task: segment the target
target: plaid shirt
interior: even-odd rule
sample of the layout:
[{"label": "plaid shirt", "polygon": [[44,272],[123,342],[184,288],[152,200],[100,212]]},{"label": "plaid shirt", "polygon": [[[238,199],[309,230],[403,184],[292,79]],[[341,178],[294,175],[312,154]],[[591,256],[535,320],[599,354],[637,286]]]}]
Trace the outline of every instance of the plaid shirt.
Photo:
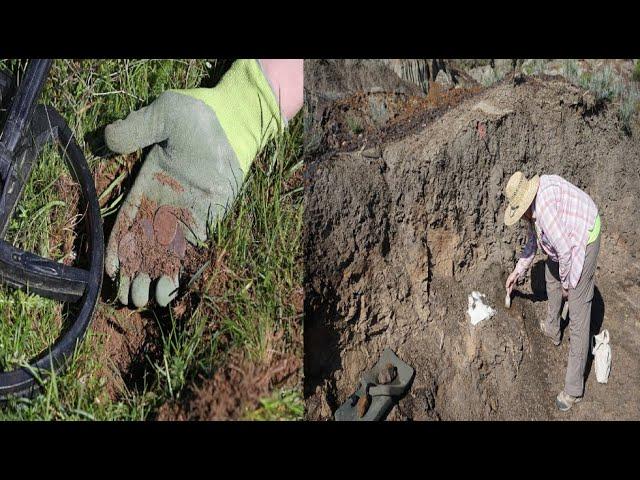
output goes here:
[{"label": "plaid shirt", "polygon": [[589,229],[593,227],[598,211],[594,202],[586,193],[557,175],[542,175],[537,193],[532,205],[535,228],[530,228],[528,240],[516,266],[516,270],[520,278],[531,265],[539,245],[552,260],[559,263],[559,273],[563,289],[575,288],[581,276],[589,233]]}]

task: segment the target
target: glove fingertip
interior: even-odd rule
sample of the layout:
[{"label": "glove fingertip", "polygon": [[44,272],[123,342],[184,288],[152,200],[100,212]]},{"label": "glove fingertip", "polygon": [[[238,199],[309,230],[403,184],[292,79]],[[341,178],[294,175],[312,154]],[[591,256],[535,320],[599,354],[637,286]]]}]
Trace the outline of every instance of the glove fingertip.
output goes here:
[{"label": "glove fingertip", "polygon": [[132,283],[131,290],[131,298],[133,303],[135,307],[140,308],[146,306],[149,296],[149,290],[151,281],[149,276],[145,273],[141,273],[136,276]]},{"label": "glove fingertip", "polygon": [[118,301],[122,304],[126,306],[129,302],[130,281],[130,277],[127,276],[121,273],[118,286]]},{"label": "glove fingertip", "polygon": [[117,273],[119,268],[119,261],[118,257],[117,252],[110,248],[107,248],[105,259],[105,271],[111,279],[115,279]]},{"label": "glove fingertip", "polygon": [[163,275],[158,281],[156,287],[156,301],[160,307],[166,307],[177,295],[179,285],[177,279],[172,280],[169,276]]},{"label": "glove fingertip", "polygon": [[119,268],[119,263],[116,258],[116,260],[111,259],[107,259],[106,261],[105,259],[105,271],[107,274],[111,279],[115,279],[117,273]]},{"label": "glove fingertip", "polygon": [[127,141],[122,120],[119,120],[106,126],[104,132],[104,138],[106,146],[113,152],[120,154],[127,154],[133,151]]}]

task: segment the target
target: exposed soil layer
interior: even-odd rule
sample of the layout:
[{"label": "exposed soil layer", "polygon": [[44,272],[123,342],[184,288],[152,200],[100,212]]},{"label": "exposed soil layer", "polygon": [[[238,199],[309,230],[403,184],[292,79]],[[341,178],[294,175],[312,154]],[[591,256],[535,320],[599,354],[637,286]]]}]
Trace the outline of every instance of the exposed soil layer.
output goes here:
[{"label": "exposed soil layer", "polygon": [[467,89],[462,88],[446,90],[434,83],[427,96],[410,96],[403,93],[372,92],[366,93],[356,93],[346,98],[337,101],[326,111],[321,120],[322,129],[325,133],[321,141],[324,149],[339,149],[345,151],[370,148],[405,136],[408,132],[423,128],[449,108],[456,105],[466,98],[479,91],[479,87]]},{"label": "exposed soil layer", "polygon": [[[623,134],[614,110],[589,106],[583,91],[557,77],[528,77],[518,84],[508,80],[467,98],[417,130],[408,129],[405,136],[381,143],[377,155],[332,150],[308,159],[305,198],[305,386],[306,414],[309,419],[327,419],[355,389],[361,373],[372,366],[386,346],[391,348],[417,371],[409,392],[390,413],[390,419],[640,419],[640,261],[638,257],[640,216],[640,145],[636,132],[631,136]],[[509,310],[504,309],[504,282],[525,242],[525,227],[506,228],[502,221],[504,205],[502,190],[511,173],[521,169],[526,174],[558,174],[585,190],[598,204],[603,227],[592,315],[592,333],[609,328],[614,360],[608,384],[597,384],[590,359],[584,400],[565,415],[554,408],[554,397],[563,387],[569,340],[567,329],[558,348],[539,332],[538,321],[547,313],[542,255],[522,285]],[[473,328],[466,316],[467,296],[473,289],[483,292],[498,314]],[[328,105],[324,118],[340,118]]]},{"label": "exposed soil layer", "polygon": [[[329,151],[338,149],[344,151],[375,149],[380,144],[405,136],[407,132],[422,128],[445,110],[478,91],[479,87],[470,82],[465,83],[466,87],[447,88],[420,75],[412,81],[404,80],[397,76],[384,61],[336,60],[319,60],[305,63],[305,150],[308,155],[319,156]],[[415,84],[423,82],[428,86],[428,95]],[[416,75],[407,75],[410,79]]]}]

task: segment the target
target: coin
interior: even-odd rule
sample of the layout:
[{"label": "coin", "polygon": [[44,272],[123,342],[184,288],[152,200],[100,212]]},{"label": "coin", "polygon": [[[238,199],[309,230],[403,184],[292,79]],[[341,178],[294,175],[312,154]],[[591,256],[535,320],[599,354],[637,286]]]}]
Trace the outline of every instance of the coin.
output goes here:
[{"label": "coin", "polygon": [[156,239],[158,243],[164,246],[168,246],[174,238],[178,229],[178,220],[175,215],[172,208],[168,206],[163,206],[158,209],[155,214],[153,223],[153,227]]},{"label": "coin", "polygon": [[144,234],[146,240],[151,242],[154,238],[154,227],[152,222],[149,218],[145,218],[141,220],[140,219],[139,224]]},{"label": "coin", "polygon": [[186,240],[184,235],[181,229],[178,229],[174,238],[170,246],[175,255],[182,259],[184,258],[186,250]]}]

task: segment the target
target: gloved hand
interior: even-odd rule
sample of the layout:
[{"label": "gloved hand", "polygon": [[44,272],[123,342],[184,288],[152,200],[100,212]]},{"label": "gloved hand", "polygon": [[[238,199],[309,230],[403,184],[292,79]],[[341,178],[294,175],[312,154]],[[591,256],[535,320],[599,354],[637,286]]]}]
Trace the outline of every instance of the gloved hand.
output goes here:
[{"label": "gloved hand", "polygon": [[211,89],[171,90],[160,95],[153,103],[106,127],[105,142],[113,152],[126,154],[154,144],[143,164],[132,188],[119,212],[107,246],[105,268],[112,280],[119,274],[118,298],[122,304],[129,304],[129,295],[134,306],[143,307],[148,301],[152,284],[155,280],[155,299],[160,306],[166,306],[177,294],[181,265],[185,256],[186,242],[195,243],[206,239],[208,227],[217,221],[231,205],[254,158],[267,141],[282,125],[283,119],[275,96],[256,60],[237,60],[216,87]]},{"label": "gloved hand", "polygon": [[519,278],[519,274],[515,269],[509,276],[507,279],[505,286],[508,295],[510,295],[513,288]]}]

